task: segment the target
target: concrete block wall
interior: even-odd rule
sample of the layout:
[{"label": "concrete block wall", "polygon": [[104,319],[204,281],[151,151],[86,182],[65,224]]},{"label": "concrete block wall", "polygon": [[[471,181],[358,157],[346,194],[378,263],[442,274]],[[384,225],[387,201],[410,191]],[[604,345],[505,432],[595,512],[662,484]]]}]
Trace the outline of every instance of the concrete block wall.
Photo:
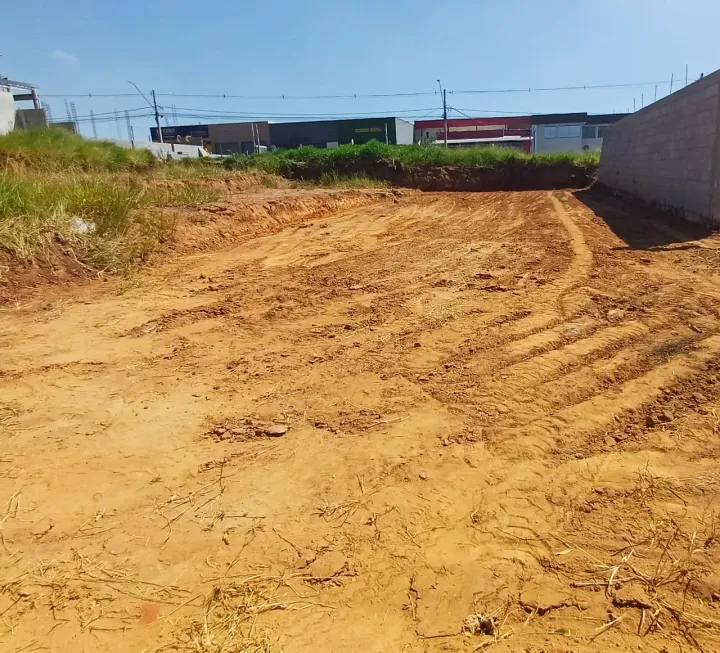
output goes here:
[{"label": "concrete block wall", "polygon": [[620,121],[606,130],[599,171],[599,181],[607,186],[630,193],[695,221],[720,223],[720,70]]}]

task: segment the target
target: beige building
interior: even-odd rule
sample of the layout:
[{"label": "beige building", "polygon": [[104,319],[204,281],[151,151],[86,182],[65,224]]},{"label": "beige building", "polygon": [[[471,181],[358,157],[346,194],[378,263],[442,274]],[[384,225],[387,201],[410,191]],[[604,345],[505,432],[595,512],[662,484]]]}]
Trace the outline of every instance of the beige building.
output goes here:
[{"label": "beige building", "polygon": [[[268,147],[270,143],[269,123],[265,121],[260,122],[226,123],[199,125],[187,125],[162,128],[163,142],[200,145],[212,153],[224,155],[257,151],[258,146]],[[151,137],[154,142],[159,142],[157,128],[151,128]]]}]

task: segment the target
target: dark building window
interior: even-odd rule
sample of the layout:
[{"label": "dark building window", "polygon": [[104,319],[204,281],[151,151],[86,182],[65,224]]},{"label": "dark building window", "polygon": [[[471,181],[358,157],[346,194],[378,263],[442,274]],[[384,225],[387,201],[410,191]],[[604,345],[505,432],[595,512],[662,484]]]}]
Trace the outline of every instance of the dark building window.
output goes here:
[{"label": "dark building window", "polygon": [[598,129],[598,138],[604,138],[604,134],[607,127],[608,126],[599,126]]},{"label": "dark building window", "polygon": [[592,139],[596,138],[596,128],[593,124],[593,126],[583,126],[583,133],[582,135],[583,139]]},{"label": "dark building window", "polygon": [[241,147],[240,143],[234,142],[228,142],[224,143],[215,143],[213,146],[213,153],[223,155],[236,154],[241,152]]}]

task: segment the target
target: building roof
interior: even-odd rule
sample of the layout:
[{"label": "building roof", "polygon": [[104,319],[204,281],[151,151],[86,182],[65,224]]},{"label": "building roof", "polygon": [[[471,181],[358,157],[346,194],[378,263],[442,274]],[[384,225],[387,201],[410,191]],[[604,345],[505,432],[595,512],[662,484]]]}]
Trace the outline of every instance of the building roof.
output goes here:
[{"label": "building roof", "polygon": [[588,117],[586,111],[581,113],[551,114],[543,114],[533,115],[529,118],[532,125],[558,124],[577,123],[585,123]]},{"label": "building roof", "polygon": [[628,115],[627,113],[602,114],[590,115],[584,112],[582,113],[552,114],[540,114],[531,116],[531,124],[536,125],[569,124],[574,123],[580,123],[590,125],[600,125],[611,124],[620,120]]},{"label": "building roof", "polygon": [[613,114],[608,114],[588,115],[587,119],[586,124],[591,125],[598,125],[611,124],[616,122],[626,117],[631,114],[625,113],[617,113]]}]

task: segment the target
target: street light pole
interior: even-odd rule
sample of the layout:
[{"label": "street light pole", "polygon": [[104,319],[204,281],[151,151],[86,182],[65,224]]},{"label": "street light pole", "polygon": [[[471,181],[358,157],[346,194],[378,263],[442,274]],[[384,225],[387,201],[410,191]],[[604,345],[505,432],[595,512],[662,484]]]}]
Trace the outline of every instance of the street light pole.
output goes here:
[{"label": "street light pole", "polygon": [[439,86],[442,97],[443,103],[443,109],[444,131],[444,146],[447,150],[448,144],[448,117],[447,110],[446,93],[446,89],[443,89],[440,78],[437,81]]},{"label": "street light pole", "polygon": [[134,82],[128,80],[128,83],[132,85],[138,92],[153,110],[154,112],[159,142],[163,144],[163,140],[162,131],[160,125],[160,115],[157,104],[156,99],[155,91],[153,90],[151,91],[153,100],[152,104]]}]

